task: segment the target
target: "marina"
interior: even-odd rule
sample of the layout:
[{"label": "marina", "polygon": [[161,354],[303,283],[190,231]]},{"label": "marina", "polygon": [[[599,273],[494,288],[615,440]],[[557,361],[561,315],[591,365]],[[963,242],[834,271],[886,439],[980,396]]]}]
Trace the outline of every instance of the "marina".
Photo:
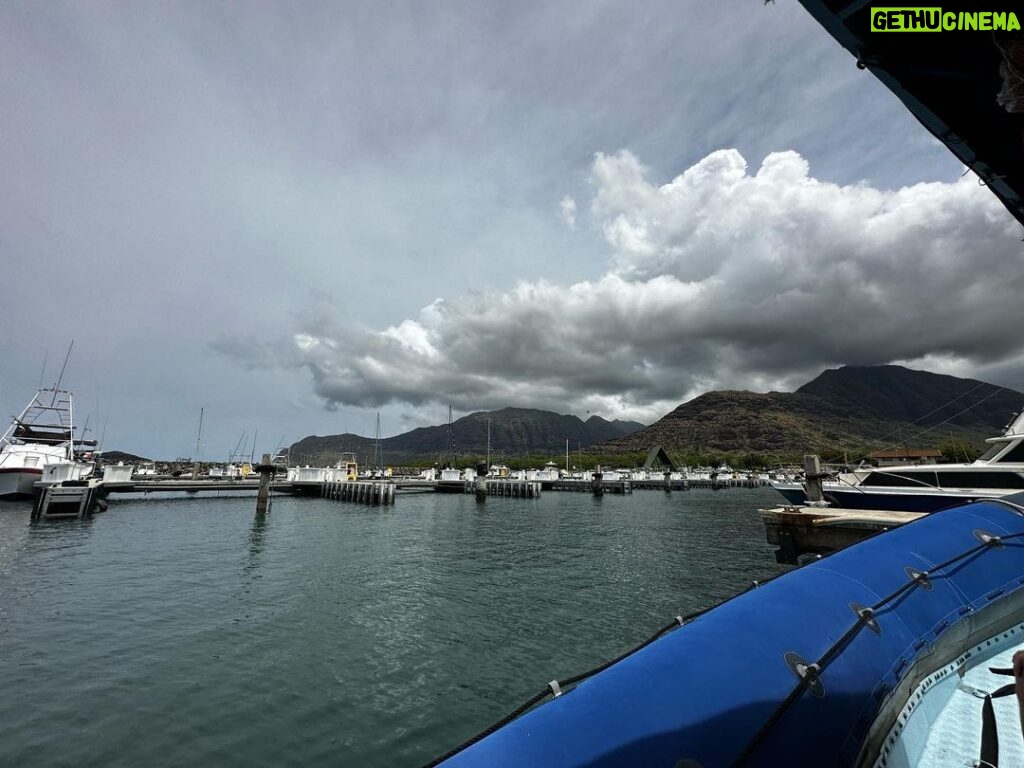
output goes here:
[{"label": "marina", "polygon": [[764,1],[740,12],[717,4],[449,5],[426,3],[215,6],[0,5],[5,85],[0,94],[5,283],[0,500],[0,766],[252,766],[476,768],[908,768],[1024,766],[1024,344],[1019,337],[1024,271],[1024,40],[1019,10],[889,9],[851,0]]}]

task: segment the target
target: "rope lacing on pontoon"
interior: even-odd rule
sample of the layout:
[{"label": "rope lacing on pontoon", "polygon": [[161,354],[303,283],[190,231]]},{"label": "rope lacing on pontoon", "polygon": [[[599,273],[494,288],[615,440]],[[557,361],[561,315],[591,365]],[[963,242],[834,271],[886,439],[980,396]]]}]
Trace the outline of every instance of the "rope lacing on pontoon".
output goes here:
[{"label": "rope lacing on pontoon", "polygon": [[973,535],[979,540],[978,544],[923,572],[907,572],[908,581],[873,605],[854,612],[858,620],[814,663],[802,662],[800,667],[793,669],[799,681],[758,730],[733,762],[734,767],[743,765],[790,706],[807,690],[824,693],[822,688],[823,676],[828,667],[857,636],[864,627],[870,627],[879,610],[915,588],[930,590],[930,581],[937,572],[988,549],[1002,549],[1006,540],[1024,538],[1024,531],[1000,536],[976,529]]},{"label": "rope lacing on pontoon", "polygon": [[[931,580],[937,572],[987,549],[1001,549],[1005,540],[1024,538],[1024,531],[999,536],[975,529],[974,534],[980,543],[923,572],[907,567],[907,582],[869,607],[850,603],[857,621],[815,662],[806,662],[795,654],[787,654],[786,659],[799,681],[758,730],[733,763],[733,767],[742,765],[754,752],[763,739],[791,705],[807,690],[820,697],[824,695],[823,676],[828,667],[865,627],[878,632],[877,612],[914,588],[932,591]],[[616,657],[592,669],[561,681],[553,680],[517,708],[490,726],[451,750],[425,764],[422,768],[433,768],[497,731],[549,697],[556,698],[566,693],[565,689],[597,674],[637,652],[669,632],[776,578],[780,575],[754,582],[739,593],[708,607],[683,616],[677,616],[647,639]]]}]

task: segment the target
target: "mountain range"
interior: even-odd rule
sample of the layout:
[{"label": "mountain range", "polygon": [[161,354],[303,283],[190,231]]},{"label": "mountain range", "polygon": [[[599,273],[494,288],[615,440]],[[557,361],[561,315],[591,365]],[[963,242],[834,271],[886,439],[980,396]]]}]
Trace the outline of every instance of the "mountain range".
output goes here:
[{"label": "mountain range", "polygon": [[657,444],[671,451],[702,450],[760,452],[781,455],[837,449],[874,450],[897,447],[932,447],[953,436],[975,445],[1002,431],[1012,415],[1024,406],[1024,394],[988,383],[891,365],[865,367],[849,366],[827,370],[793,392],[712,391],[685,402],[652,425],[594,447],[604,453],[644,451]]},{"label": "mountain range", "polygon": [[[867,451],[897,447],[932,448],[953,436],[980,448],[985,438],[999,434],[1012,415],[1024,406],[1024,393],[989,383],[892,365],[864,367],[850,366],[827,370],[795,391],[759,393],[729,390],[708,392],[682,404],[650,426],[624,421],[609,421],[595,415],[586,420],[542,410],[513,408],[468,414],[452,423],[456,455],[485,455],[489,421],[492,460],[530,457],[536,465],[564,454],[568,438],[570,451],[604,454],[645,452],[657,444],[676,454],[689,451],[750,452],[792,457],[806,452]],[[448,452],[448,426],[423,427],[380,441],[385,464],[446,459]],[[355,452],[362,464],[373,464],[374,439],[353,434],[306,437],[291,446],[292,461],[319,465],[335,462],[343,452]]]},{"label": "mountain range", "polygon": [[[542,410],[515,408],[507,408],[494,411],[473,413],[451,422],[456,456],[485,456],[487,449],[489,424],[492,461],[529,456],[539,464],[551,457],[564,455],[567,439],[570,451],[575,452],[634,432],[645,425],[635,422],[609,421],[595,415],[584,421],[573,415],[562,415]],[[412,461],[443,460],[449,453],[448,425],[418,428],[380,441],[384,463],[391,465]],[[356,453],[361,465],[373,465],[375,439],[347,433],[334,435],[306,437],[290,446],[290,456],[293,462],[321,465],[333,463],[345,452]]]}]

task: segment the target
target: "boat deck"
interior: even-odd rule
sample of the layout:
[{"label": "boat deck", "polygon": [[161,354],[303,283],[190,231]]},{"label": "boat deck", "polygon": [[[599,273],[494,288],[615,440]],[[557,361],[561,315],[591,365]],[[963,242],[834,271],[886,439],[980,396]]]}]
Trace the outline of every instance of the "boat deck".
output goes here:
[{"label": "boat deck", "polygon": [[[1024,648],[1024,626],[1018,625],[1010,631],[1002,633],[971,649],[969,653],[931,677],[938,682],[918,687],[900,718],[901,725],[890,735],[890,750],[875,762],[875,768],[926,768],[932,766],[966,766],[979,765],[982,732],[984,696],[1013,681],[1013,677],[992,673],[989,668],[1011,668],[1014,651]],[[1024,766],[1024,746],[1016,696],[1011,695],[992,700],[998,743],[998,766]]]}]

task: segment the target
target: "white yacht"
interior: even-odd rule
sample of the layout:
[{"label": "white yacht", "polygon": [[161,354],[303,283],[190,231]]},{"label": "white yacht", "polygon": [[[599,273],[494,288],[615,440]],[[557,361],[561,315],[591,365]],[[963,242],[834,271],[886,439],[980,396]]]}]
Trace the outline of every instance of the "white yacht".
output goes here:
[{"label": "white yacht", "polygon": [[[1024,491],[1024,411],[1015,417],[1000,436],[988,439],[989,448],[980,458],[971,463],[921,464],[880,468],[866,468],[839,474],[834,480],[823,481],[823,496],[833,507],[858,509],[878,509],[929,513],[977,499],[996,498]],[[773,487],[793,504],[805,504],[805,488],[799,481],[773,483]]]},{"label": "white yacht", "polygon": [[[72,395],[70,391],[54,388],[40,389],[0,438],[0,499],[32,497],[34,484],[42,479],[44,469],[48,465],[75,461],[75,449]],[[77,441],[81,446],[87,443]]]}]

